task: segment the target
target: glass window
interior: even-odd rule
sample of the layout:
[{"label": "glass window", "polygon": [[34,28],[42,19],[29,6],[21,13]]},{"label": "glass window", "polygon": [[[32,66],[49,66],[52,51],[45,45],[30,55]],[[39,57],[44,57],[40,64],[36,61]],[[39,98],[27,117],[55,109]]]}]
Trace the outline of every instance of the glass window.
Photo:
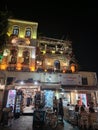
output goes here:
[{"label": "glass window", "polygon": [[19,27],[18,26],[14,26],[13,29],[13,34],[17,35],[18,37],[19,31]]},{"label": "glass window", "polygon": [[88,82],[87,77],[82,77],[82,84],[84,85],[88,85]]},{"label": "glass window", "polygon": [[25,38],[26,37],[31,37],[31,28],[26,28]]},{"label": "glass window", "polygon": [[28,50],[24,50],[23,53],[23,57],[24,59],[23,64],[28,65],[29,63],[30,54]]}]

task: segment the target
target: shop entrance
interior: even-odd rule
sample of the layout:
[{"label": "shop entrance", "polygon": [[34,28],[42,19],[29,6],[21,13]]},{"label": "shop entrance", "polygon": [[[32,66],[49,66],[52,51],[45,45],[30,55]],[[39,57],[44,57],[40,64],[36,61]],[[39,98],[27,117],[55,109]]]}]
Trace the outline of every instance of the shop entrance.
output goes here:
[{"label": "shop entrance", "polygon": [[[34,108],[35,106],[34,107],[35,103],[34,105],[35,100],[35,96],[37,92],[40,92],[40,86],[15,86],[15,89],[23,91],[22,92],[22,94],[20,106],[22,114],[28,114],[33,113]],[[16,105],[16,107],[18,103],[19,105],[19,100],[16,100]],[[18,94],[17,96],[16,94],[16,99],[17,99]]]}]

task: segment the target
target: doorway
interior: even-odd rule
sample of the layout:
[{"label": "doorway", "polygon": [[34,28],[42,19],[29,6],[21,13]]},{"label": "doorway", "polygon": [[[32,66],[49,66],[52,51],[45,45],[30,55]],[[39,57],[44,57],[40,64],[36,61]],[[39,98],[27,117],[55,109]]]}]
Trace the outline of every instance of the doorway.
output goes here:
[{"label": "doorway", "polygon": [[22,114],[28,114],[26,115],[31,114],[32,114],[34,110],[35,105],[34,107],[35,103],[34,105],[34,98],[37,92],[40,91],[40,86],[17,86],[14,88],[19,89],[22,91],[22,97],[21,108]]},{"label": "doorway", "polygon": [[60,61],[59,60],[55,60],[54,62],[54,66],[55,70],[60,70]]}]

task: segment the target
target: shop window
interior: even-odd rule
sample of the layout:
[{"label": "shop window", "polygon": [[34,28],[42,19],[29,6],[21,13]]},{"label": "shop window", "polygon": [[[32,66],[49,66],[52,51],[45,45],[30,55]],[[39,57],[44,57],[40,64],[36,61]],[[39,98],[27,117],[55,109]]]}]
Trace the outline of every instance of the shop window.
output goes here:
[{"label": "shop window", "polygon": [[82,77],[82,85],[88,85],[87,77]]},{"label": "shop window", "polygon": [[19,27],[18,26],[14,26],[13,29],[13,34],[17,36],[18,36],[19,32]]},{"label": "shop window", "polygon": [[29,37],[30,39],[31,35],[31,28],[26,28],[25,37]]}]

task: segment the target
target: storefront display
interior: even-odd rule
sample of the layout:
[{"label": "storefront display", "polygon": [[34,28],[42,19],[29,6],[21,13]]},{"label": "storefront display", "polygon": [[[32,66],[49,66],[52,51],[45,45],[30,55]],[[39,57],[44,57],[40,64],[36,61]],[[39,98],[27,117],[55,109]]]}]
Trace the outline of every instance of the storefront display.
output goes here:
[{"label": "storefront display", "polygon": [[9,90],[8,93],[7,102],[6,107],[13,106],[13,110],[14,110],[15,102],[16,94],[16,90]]},{"label": "storefront display", "polygon": [[66,104],[70,104],[71,100],[70,102],[71,99],[70,96],[70,92],[60,92],[59,94],[59,98],[60,96],[63,100],[63,106],[66,107],[68,105]]},{"label": "storefront display", "polygon": [[15,109],[15,113],[20,113],[21,111],[21,107],[22,97],[22,93],[21,92],[17,92],[16,99],[16,103],[15,107],[16,105]]},{"label": "storefront display", "polygon": [[85,105],[87,108],[87,99],[86,94],[76,94],[76,99],[78,104],[81,106],[81,105]]},{"label": "storefront display", "polygon": [[17,91],[16,95],[15,108],[15,118],[18,118],[20,115],[22,111],[21,107],[22,109],[22,91]]},{"label": "storefront display", "polygon": [[45,107],[52,107],[53,109],[53,100],[54,92],[51,90],[44,90],[45,96]]}]

